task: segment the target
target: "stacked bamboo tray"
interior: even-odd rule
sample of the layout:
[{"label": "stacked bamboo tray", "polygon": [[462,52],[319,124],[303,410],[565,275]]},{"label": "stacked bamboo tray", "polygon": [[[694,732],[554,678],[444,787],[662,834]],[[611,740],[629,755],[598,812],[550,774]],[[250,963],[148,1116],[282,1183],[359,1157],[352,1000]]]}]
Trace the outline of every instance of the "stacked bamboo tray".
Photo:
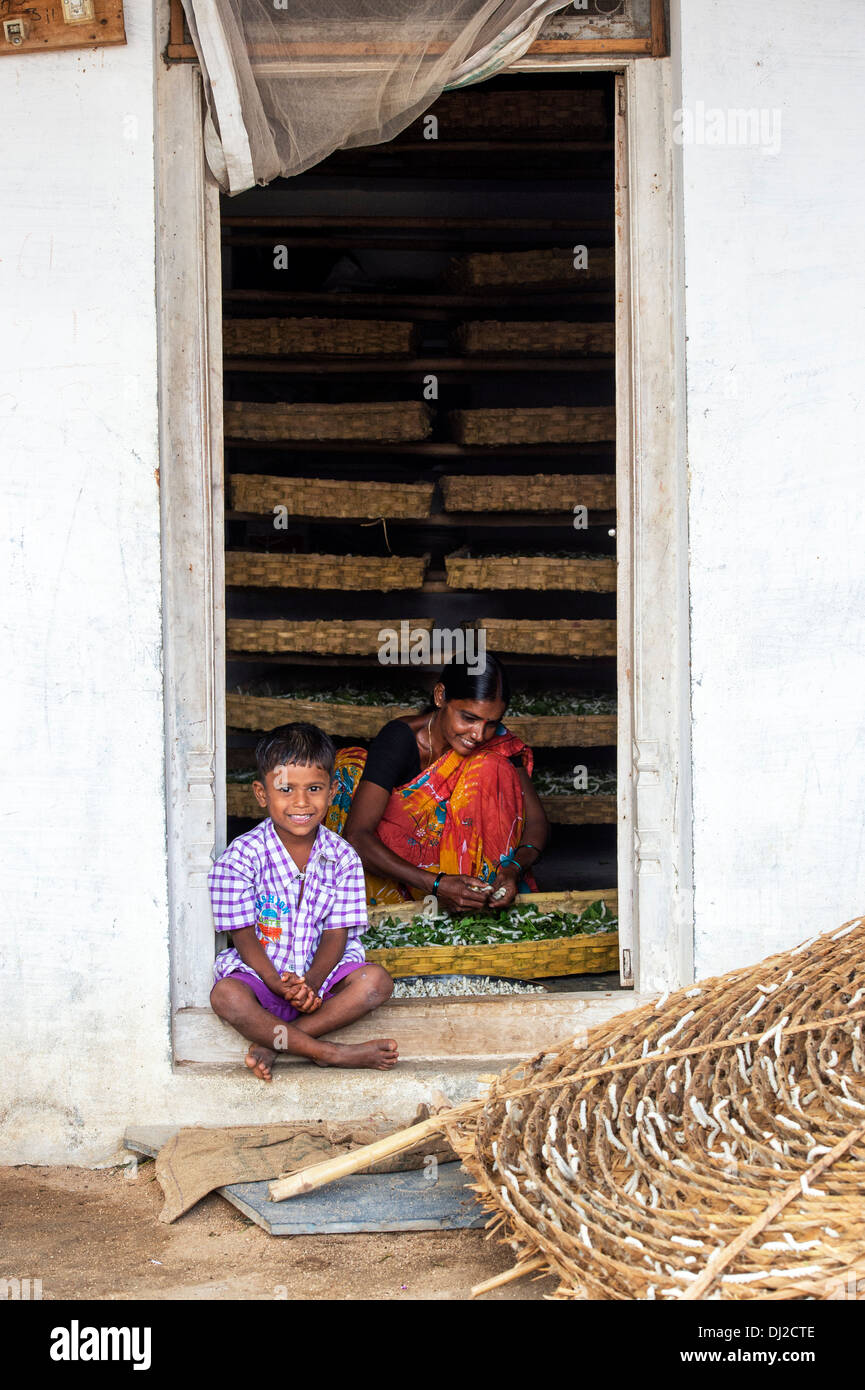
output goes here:
[{"label": "stacked bamboo tray", "polygon": [[454,257],[449,268],[449,279],[452,286],[467,292],[498,289],[510,291],[570,290],[578,283],[586,288],[612,284],[614,277],[614,252],[612,248],[588,249],[585,267],[575,265],[574,247],[555,248],[465,254]]},{"label": "stacked bamboo tray", "polygon": [[434,489],[433,483],[401,483],[396,487],[389,483],[312,478],[288,478],[256,474],[234,474],[230,480],[231,506],[238,512],[269,513],[283,505],[292,516],[350,518],[421,519],[429,516]]},{"label": "stacked bamboo tray", "polygon": [[224,427],[227,438],[262,442],[301,441],[363,441],[373,443],[404,443],[426,440],[431,432],[431,413],[423,402],[405,401],[366,403],[301,403],[226,401],[224,408]]},{"label": "stacked bamboo tray", "polygon": [[522,444],[564,444],[611,441],[615,439],[615,412],[612,408],[554,406],[556,407],[474,409],[449,412],[453,437],[461,444],[487,446]]},{"label": "stacked bamboo tray", "polygon": [[615,478],[611,475],[546,474],[512,475],[447,475],[440,480],[444,509],[449,512],[572,512],[575,505],[585,506],[588,510],[611,511],[615,510]]},{"label": "stacked bamboo tray", "polygon": [[369,319],[289,318],[227,319],[223,325],[223,349],[226,356],[291,356],[410,357],[415,350],[416,332],[413,323]]},{"label": "stacked bamboo tray", "polygon": [[455,589],[484,590],[518,589],[523,590],[564,590],[582,592],[616,592],[616,560],[607,557],[575,558],[539,555],[521,555],[472,557],[463,550],[446,557],[447,586]]},{"label": "stacked bamboo tray", "polygon": [[[239,512],[267,515],[284,506],[289,516],[304,517],[426,519],[431,515],[436,484],[432,483],[388,483],[367,481],[251,474],[232,474],[230,478],[230,505]],[[598,474],[473,475],[447,475],[439,481],[443,508],[446,513],[512,512],[571,513],[577,505],[589,511],[613,511],[615,507],[615,480],[612,475]]]},{"label": "stacked bamboo tray", "polygon": [[474,90],[470,87],[446,93],[436,106],[440,139],[457,140],[486,136],[497,139],[519,136],[546,138],[572,139],[578,130],[582,139],[602,139],[607,129],[607,119],[602,92],[573,87],[551,91],[488,90],[479,102]]},{"label": "stacked bamboo tray", "polygon": [[381,557],[341,555],[228,551],[225,557],[227,586],[268,587],[309,590],[367,590],[386,591],[421,588],[430,555],[415,557],[393,556]]},{"label": "stacked bamboo tray", "polygon": [[566,321],[524,321],[474,320],[462,324],[456,329],[455,340],[458,350],[469,356],[531,355],[594,356],[612,356],[615,349],[614,325],[602,323],[577,324]]}]

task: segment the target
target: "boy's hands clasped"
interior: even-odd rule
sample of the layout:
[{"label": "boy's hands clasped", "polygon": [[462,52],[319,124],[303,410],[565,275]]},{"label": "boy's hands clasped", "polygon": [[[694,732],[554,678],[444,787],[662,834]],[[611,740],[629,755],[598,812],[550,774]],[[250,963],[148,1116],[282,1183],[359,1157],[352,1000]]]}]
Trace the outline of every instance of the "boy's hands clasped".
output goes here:
[{"label": "boy's hands clasped", "polygon": [[322,999],[307,983],[304,976],[289,972],[283,972],[280,976],[283,998],[301,1013],[306,1014],[316,1011],[322,1004]]}]

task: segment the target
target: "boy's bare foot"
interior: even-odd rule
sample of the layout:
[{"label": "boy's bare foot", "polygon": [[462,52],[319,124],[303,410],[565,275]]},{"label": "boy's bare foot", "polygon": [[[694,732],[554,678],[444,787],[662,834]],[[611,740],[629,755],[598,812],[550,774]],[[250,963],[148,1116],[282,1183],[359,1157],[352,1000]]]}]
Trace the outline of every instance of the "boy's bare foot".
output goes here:
[{"label": "boy's bare foot", "polygon": [[272,1081],[272,1073],[271,1068],[277,1053],[272,1049],[259,1045],[251,1044],[245,1059],[246,1066],[260,1079],[266,1082]]},{"label": "boy's bare foot", "polygon": [[334,1044],[331,1053],[324,1057],[314,1059],[318,1065],[386,1070],[395,1066],[398,1060],[398,1049],[396,1039],[375,1039],[366,1043],[349,1045],[345,1044]]}]

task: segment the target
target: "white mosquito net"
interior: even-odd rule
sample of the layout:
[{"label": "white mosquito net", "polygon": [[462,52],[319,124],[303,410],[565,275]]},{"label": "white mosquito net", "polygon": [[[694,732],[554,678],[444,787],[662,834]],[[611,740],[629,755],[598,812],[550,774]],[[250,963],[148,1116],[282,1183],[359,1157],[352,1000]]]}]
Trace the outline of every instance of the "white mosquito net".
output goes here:
[{"label": "white mosquito net", "polygon": [[547,17],[568,7],[569,0],[182,0],[201,66],[206,93],[205,148],[209,165],[224,191],[232,193],[305,171],[338,149],[390,140],[429,107],[446,87],[463,86],[490,76],[526,53]]}]

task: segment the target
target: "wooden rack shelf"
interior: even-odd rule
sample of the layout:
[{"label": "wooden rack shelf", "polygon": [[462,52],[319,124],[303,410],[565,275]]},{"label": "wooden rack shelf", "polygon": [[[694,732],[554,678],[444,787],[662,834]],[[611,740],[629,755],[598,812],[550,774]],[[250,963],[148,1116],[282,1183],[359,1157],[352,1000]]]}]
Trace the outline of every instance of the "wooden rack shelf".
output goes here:
[{"label": "wooden rack shelf", "polygon": [[[616,795],[584,795],[541,796],[540,800],[549,820],[554,824],[602,824],[613,823],[617,820]],[[226,786],[228,815],[240,819],[261,820],[267,812],[259,806],[250,783],[230,782]]]},{"label": "wooden rack shelf", "polygon": [[[412,227],[408,220],[389,226],[380,225],[365,233],[339,236],[336,229],[317,233],[306,229],[296,233],[288,221],[279,221],[269,226],[286,230],[290,247],[301,249],[367,249],[458,250],[462,244],[462,235],[457,229],[440,231],[420,225]],[[268,225],[259,230],[256,221],[244,219],[233,226],[223,223],[222,243],[227,246],[250,246],[273,247],[273,234]],[[532,240],[537,242],[555,234],[556,228],[580,235],[592,236],[599,230],[608,230],[610,223],[588,223],[581,219],[567,223],[537,223],[532,228]],[[492,249],[515,250],[513,224],[502,225],[500,235],[473,239],[473,249]]]},{"label": "wooden rack shelf", "polygon": [[450,441],[428,441],[413,443],[383,443],[355,440],[299,440],[283,439],[264,441],[251,440],[227,436],[224,442],[226,448],[260,449],[291,448],[292,458],[304,452],[356,453],[361,452],[374,454],[393,453],[434,458],[480,458],[491,461],[503,457],[529,458],[536,459],[541,455],[564,460],[582,454],[614,454],[615,444],[609,440],[566,443],[540,443],[528,445],[463,445]]},{"label": "wooden rack shelf", "polygon": [[390,376],[433,373],[442,381],[448,382],[466,373],[535,372],[548,375],[552,372],[609,372],[614,364],[614,356],[590,356],[576,358],[546,357],[539,354],[525,357],[488,357],[392,359],[367,357],[363,359],[309,357],[289,359],[274,357],[250,358],[224,357],[224,371],[229,372],[249,372],[259,375],[278,374],[347,376],[351,375]]},{"label": "wooden rack shelf", "polygon": [[379,315],[392,315],[397,309],[417,319],[451,318],[456,311],[479,310],[485,307],[508,309],[554,308],[559,315],[571,303],[576,311],[587,305],[613,306],[615,301],[613,289],[587,290],[575,287],[557,290],[532,288],[520,293],[501,294],[493,290],[486,291],[476,290],[470,294],[444,293],[428,294],[395,290],[338,292],[235,289],[223,291],[223,300],[240,304],[284,305],[295,310],[308,306],[327,306],[330,311],[343,308],[353,311],[360,307],[374,308]]},{"label": "wooden rack shelf", "polygon": [[[439,230],[445,233],[493,229],[511,232],[530,231],[534,236],[555,232],[571,232],[574,228],[574,219],[526,218],[503,218],[476,216],[469,217],[397,216],[382,215],[358,216],[325,213],[313,216],[301,214],[282,213],[269,216],[222,216],[222,227],[256,227],[273,229],[288,228],[342,228],[350,237],[358,230],[392,228],[409,233],[419,230]],[[612,218],[591,219],[580,217],[579,226],[585,233],[612,229]]]},{"label": "wooden rack shelf", "polygon": [[[327,732],[340,737],[369,739],[374,737],[389,720],[418,712],[416,705],[366,706],[228,692],[226,699],[226,719],[230,728],[265,731],[286,722],[301,720],[315,722]],[[531,746],[544,747],[599,747],[616,746],[616,714],[602,715],[508,716],[507,727]]]},{"label": "wooden rack shelf", "polygon": [[[497,529],[565,529],[573,535],[573,512],[534,513],[505,512],[501,513],[447,512],[434,512],[421,519],[388,518],[388,527],[405,526],[423,526],[456,530],[482,528],[493,531]],[[611,510],[595,509],[589,507],[590,526],[614,526],[617,514]],[[227,509],[224,515],[226,521],[262,521],[263,513]],[[298,521],[305,525],[332,525],[333,517],[298,517]],[[360,516],[339,518],[348,524],[361,523],[368,519]],[[292,478],[285,478],[286,484],[290,486]],[[393,486],[400,487],[399,481],[395,481]]]}]

